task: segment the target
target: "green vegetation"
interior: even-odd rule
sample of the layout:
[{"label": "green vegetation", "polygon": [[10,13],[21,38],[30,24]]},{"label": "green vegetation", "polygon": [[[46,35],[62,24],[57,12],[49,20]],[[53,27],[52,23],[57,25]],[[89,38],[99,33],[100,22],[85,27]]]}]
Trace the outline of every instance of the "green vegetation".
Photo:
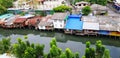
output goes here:
[{"label": "green vegetation", "polygon": [[14,6],[13,5],[13,0],[0,0],[0,14],[4,14],[2,13],[6,12],[7,8]]},{"label": "green vegetation", "polygon": [[89,15],[90,12],[91,14],[91,10],[90,6],[85,6],[82,10],[83,15]]},{"label": "green vegetation", "polygon": [[96,3],[94,4],[99,4],[105,6],[107,5],[107,1],[109,0],[75,0],[75,2],[74,3],[82,1],[90,2],[91,4]]},{"label": "green vegetation", "polygon": [[0,54],[7,53],[9,53],[11,46],[10,48],[11,45],[10,38],[3,38],[1,42],[0,40]]},{"label": "green vegetation", "polygon": [[54,12],[62,12],[71,11],[72,9],[68,6],[64,5],[60,5],[60,6],[53,8]]},{"label": "green vegetation", "polygon": [[[9,53],[13,54],[18,58],[32,58],[30,57],[35,58],[80,58],[79,55],[79,53],[78,52],[74,53],[68,48],[66,48],[65,52],[61,51],[63,50],[57,46],[56,40],[54,37],[50,43],[50,49],[47,55],[46,53],[45,55],[44,50],[45,45],[44,47],[44,45],[31,43],[26,39],[29,37],[25,36],[24,35],[24,41],[20,39],[22,38],[17,38],[18,40],[18,42],[12,45],[11,46],[10,39],[11,38],[4,39],[3,38],[1,42],[0,40],[0,53]],[[111,58],[110,55],[110,53],[108,49],[107,49],[103,46],[101,41],[100,40],[96,42],[96,49],[92,47],[90,47],[91,43],[89,42],[90,41],[86,42],[86,46],[85,55],[82,56],[82,58]]]},{"label": "green vegetation", "polygon": [[90,47],[90,42],[88,42],[90,41],[86,42],[86,46],[85,55],[81,58],[111,58],[110,55],[110,54],[109,50],[104,47],[106,46],[103,46],[101,41],[99,40],[97,41],[96,42],[96,51],[95,49]]}]

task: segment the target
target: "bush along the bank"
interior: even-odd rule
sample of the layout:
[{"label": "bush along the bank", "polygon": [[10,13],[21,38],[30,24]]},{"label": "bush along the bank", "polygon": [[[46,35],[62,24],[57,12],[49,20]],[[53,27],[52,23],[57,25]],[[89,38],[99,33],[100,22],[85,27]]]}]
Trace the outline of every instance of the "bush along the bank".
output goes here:
[{"label": "bush along the bank", "polygon": [[11,45],[10,38],[3,38],[0,42],[0,54],[7,53],[11,52],[10,51]]},{"label": "bush along the bank", "polygon": [[64,53],[62,50],[62,49],[57,47],[56,39],[55,38],[51,40],[53,41],[50,42],[50,49],[49,53],[44,55],[44,58],[79,58],[79,53],[77,51],[75,54],[68,48],[67,47]]},{"label": "bush along the bank", "polygon": [[90,42],[88,42],[90,41],[86,42],[86,46],[85,55],[81,58],[111,58],[110,55],[110,53],[108,49],[107,50],[103,44],[102,46],[102,42],[99,40],[97,41],[96,42],[96,51],[95,49],[90,47]]},{"label": "bush along the bank", "polygon": [[[18,43],[14,44],[13,47],[13,54],[18,58],[32,58],[30,57],[35,58],[43,57],[44,53],[43,50],[44,52],[44,45],[38,44],[36,44],[36,45],[32,43],[33,44],[28,43],[30,42],[26,40],[24,41],[22,41],[19,37],[18,39]],[[27,39],[26,35],[24,38]]]}]

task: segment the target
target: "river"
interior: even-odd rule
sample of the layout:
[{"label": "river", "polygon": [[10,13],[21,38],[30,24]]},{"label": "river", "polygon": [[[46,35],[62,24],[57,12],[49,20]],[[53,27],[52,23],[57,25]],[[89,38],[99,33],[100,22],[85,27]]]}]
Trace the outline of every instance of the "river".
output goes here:
[{"label": "river", "polygon": [[58,47],[62,48],[63,51],[65,51],[65,48],[69,48],[73,51],[71,52],[78,52],[80,53],[80,57],[82,57],[82,55],[84,55],[85,46],[85,42],[88,41],[89,41],[93,44],[90,45],[93,47],[95,47],[95,43],[97,40],[101,40],[106,47],[107,48],[110,50],[111,57],[114,58],[120,58],[120,40],[115,40],[114,36],[113,38],[112,38],[105,36],[97,36],[99,37],[93,36],[79,36],[71,35],[67,35],[61,32],[53,31],[54,32],[50,31],[41,31],[37,30],[23,29],[4,29],[0,28],[0,39],[7,37],[11,37],[11,42],[13,43],[17,42],[17,39],[15,38],[19,38],[18,37],[23,39],[24,35],[27,35],[28,36],[28,40],[32,43],[38,43],[43,44],[45,45],[45,49],[44,51],[45,53],[49,52],[49,44],[53,37],[54,37],[56,38]]}]

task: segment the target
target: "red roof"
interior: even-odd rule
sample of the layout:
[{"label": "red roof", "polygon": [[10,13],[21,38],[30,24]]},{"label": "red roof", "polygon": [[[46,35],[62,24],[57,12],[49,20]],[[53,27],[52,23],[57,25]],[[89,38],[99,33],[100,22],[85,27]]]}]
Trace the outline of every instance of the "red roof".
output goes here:
[{"label": "red roof", "polygon": [[26,21],[26,25],[30,25],[35,26],[37,22],[41,20],[41,17],[40,16],[36,16],[36,17],[29,19]]},{"label": "red roof", "polygon": [[28,19],[24,18],[18,18],[13,22],[16,23],[22,23],[26,21]]}]

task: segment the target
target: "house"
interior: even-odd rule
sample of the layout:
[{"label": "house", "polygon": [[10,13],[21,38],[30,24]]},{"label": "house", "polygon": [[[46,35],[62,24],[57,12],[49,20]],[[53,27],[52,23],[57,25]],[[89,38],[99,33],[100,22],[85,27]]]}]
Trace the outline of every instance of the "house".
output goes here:
[{"label": "house", "polygon": [[41,19],[41,16],[36,16],[32,18],[29,18],[26,22],[26,24],[29,28],[33,27],[37,28],[37,26],[39,23]]},{"label": "house", "polygon": [[84,34],[89,35],[97,35],[98,33],[99,27],[99,23],[87,22],[83,22],[83,26]]},{"label": "house", "polygon": [[83,27],[83,21],[81,21],[81,19],[82,15],[69,15],[67,21],[66,22],[65,29],[65,33],[72,34],[81,35],[85,35],[82,33]]},{"label": "house", "polygon": [[20,16],[15,15],[11,17],[4,21],[4,24],[1,26],[4,28],[14,28],[15,27],[13,22],[16,21],[14,20]]},{"label": "house", "polygon": [[20,28],[28,25],[24,24],[26,23],[27,19],[33,18],[35,16],[33,15],[26,14],[25,16],[21,16],[17,18],[14,22],[15,27],[20,27]]},{"label": "house", "polygon": [[83,1],[75,3],[75,9],[76,7],[77,11],[81,11],[83,7],[84,9],[85,6],[89,6],[90,4],[88,2]]},{"label": "house", "polygon": [[41,19],[41,20],[39,24],[38,25],[38,29],[41,30],[53,30],[54,29],[53,25],[53,21],[51,20],[51,16],[47,16],[42,18]]},{"label": "house", "polygon": [[55,29],[64,29],[65,23],[65,19],[68,15],[68,13],[54,13],[51,19],[53,20],[53,24]]},{"label": "house", "polygon": [[53,23],[51,22],[40,22],[38,25],[38,29],[41,30],[53,30],[54,28],[53,27]]},{"label": "house", "polygon": [[96,4],[92,4],[91,7],[93,15],[103,15],[107,13],[107,9],[109,9],[105,6],[104,6]]},{"label": "house", "polygon": [[11,14],[3,14],[5,15],[1,15],[0,18],[0,25],[3,25],[4,21],[13,16],[15,15]]}]

